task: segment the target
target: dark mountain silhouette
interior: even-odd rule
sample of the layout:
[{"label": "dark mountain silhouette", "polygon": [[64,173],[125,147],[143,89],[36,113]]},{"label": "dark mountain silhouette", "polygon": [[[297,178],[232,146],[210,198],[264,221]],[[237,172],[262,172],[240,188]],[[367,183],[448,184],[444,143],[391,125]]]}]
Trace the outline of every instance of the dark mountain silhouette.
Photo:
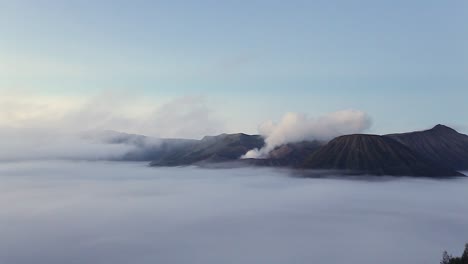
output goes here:
[{"label": "dark mountain silhouette", "polygon": [[406,133],[385,135],[388,137],[398,141],[426,158],[430,160],[458,170],[468,170],[468,136],[460,133],[453,129],[440,124],[429,130]]},{"label": "dark mountain silhouette", "polygon": [[343,170],[351,173],[381,175],[406,176],[426,176],[431,177],[454,176],[460,176],[461,174],[451,169],[430,161],[401,143],[389,137],[374,135],[369,135],[357,134],[338,137],[331,141],[308,157],[303,165],[305,168],[320,169]]},{"label": "dark mountain silhouette", "polygon": [[261,148],[264,144],[264,140],[261,136],[255,135],[248,135],[240,133],[238,134],[223,134],[216,136],[207,136],[200,140],[195,142],[187,147],[170,151],[156,158],[151,162],[150,166],[174,166],[189,165],[204,162],[221,162],[237,160],[248,151],[255,148]]},{"label": "dark mountain silhouette", "polygon": [[99,135],[87,135],[92,139],[113,144],[125,144],[135,146],[119,160],[146,161],[151,161],[150,166],[174,166],[195,165],[235,161],[240,164],[266,166],[342,170],[353,173],[383,175],[430,176],[453,176],[460,175],[456,170],[468,169],[468,136],[442,125],[438,125],[429,130],[399,134],[392,134],[383,136],[369,135],[351,135],[339,137],[326,144],[318,141],[306,141],[281,145],[272,150],[267,159],[252,159],[240,160],[241,156],[251,149],[264,147],[264,140],[260,135],[232,134],[223,134],[216,136],[207,136],[200,140],[178,139],[159,139],[137,135],[108,131]]}]

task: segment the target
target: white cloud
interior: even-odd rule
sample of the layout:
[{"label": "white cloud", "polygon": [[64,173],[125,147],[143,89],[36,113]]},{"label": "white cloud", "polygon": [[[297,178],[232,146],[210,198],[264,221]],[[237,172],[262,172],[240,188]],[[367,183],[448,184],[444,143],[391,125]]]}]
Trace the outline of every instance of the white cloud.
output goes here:
[{"label": "white cloud", "polygon": [[206,170],[190,168],[149,168],[143,164],[125,163],[111,164],[104,162],[16,162],[0,164],[0,234],[0,263],[29,264],[46,264],[107,263],[117,264],[192,263],[214,264],[225,263],[257,264],[357,263],[362,264],[437,263],[444,249],[459,255],[467,238],[468,226],[467,193],[468,179],[437,181],[422,179],[375,180],[367,181],[317,179],[290,177],[282,170],[254,168]]},{"label": "white cloud", "polygon": [[135,147],[130,144],[111,144],[101,141],[97,142],[83,137],[83,133],[110,130],[131,133],[142,134],[155,137],[184,138],[200,138],[207,134],[217,134],[223,132],[224,124],[206,104],[202,97],[188,97],[176,98],[165,103],[153,102],[147,98],[107,92],[91,98],[75,97],[33,96],[10,93],[0,97],[0,142],[2,146],[0,153],[0,160],[33,159],[103,159],[116,158],[130,151]]},{"label": "white cloud", "polygon": [[207,107],[203,98],[197,97],[181,97],[164,104],[155,111],[149,118],[148,122],[143,124],[142,130],[165,137],[198,138],[208,135],[218,134],[224,132],[224,124],[220,119],[216,118],[213,110]]},{"label": "white cloud", "polygon": [[71,96],[32,96],[11,93],[0,97],[0,127],[47,130],[74,133],[91,130],[114,130],[160,137],[175,137],[200,138],[207,134],[214,134],[223,132],[224,124],[208,106],[203,97],[180,97],[163,102],[143,97],[135,96],[125,93],[105,92],[90,98]]},{"label": "white cloud", "polygon": [[359,133],[364,131],[370,127],[371,121],[368,115],[364,112],[356,110],[343,110],[335,112],[316,118],[310,117],[305,114],[292,113],[288,113],[283,116],[282,120],[278,123],[271,121],[266,122],[259,127],[259,131],[266,139],[266,144],[264,148],[260,149],[254,149],[246,153],[242,158],[265,158],[271,150],[278,146],[286,143],[303,141],[304,140],[315,140],[326,141],[338,136],[346,134]]}]

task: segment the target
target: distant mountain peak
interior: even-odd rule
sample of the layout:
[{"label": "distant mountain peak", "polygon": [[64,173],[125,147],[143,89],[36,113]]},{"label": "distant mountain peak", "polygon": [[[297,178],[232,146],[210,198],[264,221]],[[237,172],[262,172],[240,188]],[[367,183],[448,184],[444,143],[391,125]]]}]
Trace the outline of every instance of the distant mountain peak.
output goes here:
[{"label": "distant mountain peak", "polygon": [[248,139],[252,137],[259,138],[261,138],[261,136],[257,135],[250,135],[242,133],[237,133],[231,134],[223,133],[218,135],[212,136],[205,136],[200,140],[203,141],[213,141],[230,139],[231,140]]},{"label": "distant mountain peak", "polygon": [[454,129],[447,126],[440,124],[438,124],[435,126],[430,130],[439,131],[452,132],[456,132],[456,130],[454,130]]},{"label": "distant mountain peak", "polygon": [[435,162],[440,163],[458,170],[464,170],[468,169],[468,136],[460,133],[449,127],[444,125],[438,124],[431,129],[423,131],[386,135],[386,136],[396,140],[422,155],[422,156]]}]

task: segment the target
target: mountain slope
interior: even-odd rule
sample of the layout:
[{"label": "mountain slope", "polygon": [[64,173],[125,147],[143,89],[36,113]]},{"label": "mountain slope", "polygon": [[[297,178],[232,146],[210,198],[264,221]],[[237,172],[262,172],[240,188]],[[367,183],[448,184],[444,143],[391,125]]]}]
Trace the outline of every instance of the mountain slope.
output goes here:
[{"label": "mountain slope", "polygon": [[407,146],[426,158],[452,168],[459,170],[468,170],[468,136],[460,133],[453,129],[443,125],[438,125],[433,128],[428,130],[408,133],[385,135]]},{"label": "mountain slope", "polygon": [[216,136],[207,136],[191,145],[189,147],[178,149],[152,161],[150,165],[153,166],[177,166],[194,164],[204,162],[219,162],[236,160],[238,159],[249,150],[256,148],[260,148],[264,145],[264,141],[262,137],[257,135],[248,135],[240,133],[238,134],[223,134]]},{"label": "mountain slope", "polygon": [[427,176],[431,177],[454,176],[462,175],[451,169],[445,168],[429,161],[404,145],[388,137],[373,135],[367,135],[357,134],[338,137],[331,141],[326,145],[322,147],[310,156],[303,165],[305,168],[322,169],[344,170],[355,173],[364,174],[384,175],[407,176]]}]

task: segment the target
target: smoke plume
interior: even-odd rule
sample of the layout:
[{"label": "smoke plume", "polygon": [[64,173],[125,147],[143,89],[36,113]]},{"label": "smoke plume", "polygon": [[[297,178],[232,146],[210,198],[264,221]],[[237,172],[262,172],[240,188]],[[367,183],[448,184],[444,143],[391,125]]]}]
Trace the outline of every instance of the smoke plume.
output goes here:
[{"label": "smoke plume", "polygon": [[317,118],[310,117],[305,114],[293,113],[286,113],[278,124],[270,120],[259,127],[259,133],[265,137],[265,146],[260,149],[254,149],[247,152],[242,158],[264,158],[268,157],[269,152],[276,147],[286,143],[299,142],[305,140],[311,140],[328,141],[335,137],[346,134],[361,133],[370,127],[371,123],[370,117],[364,112],[356,110],[344,110],[333,112]]}]

